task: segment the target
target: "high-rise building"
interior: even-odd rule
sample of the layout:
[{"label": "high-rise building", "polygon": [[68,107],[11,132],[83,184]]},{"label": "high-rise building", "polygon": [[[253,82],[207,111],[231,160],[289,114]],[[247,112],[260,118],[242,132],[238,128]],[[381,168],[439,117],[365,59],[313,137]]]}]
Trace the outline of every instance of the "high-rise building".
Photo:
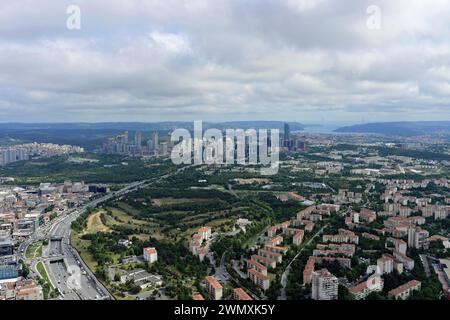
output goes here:
[{"label": "high-rise building", "polygon": [[135,134],[135,146],[139,149],[143,148],[142,147],[142,135],[141,131],[136,131]]},{"label": "high-rise building", "polygon": [[290,127],[288,123],[285,123],[284,126],[284,140],[285,142],[290,140]]},{"label": "high-rise building", "polygon": [[408,229],[408,247],[410,247],[418,249],[423,248],[427,243],[426,239],[429,237],[429,232],[420,228],[421,227],[412,227]]},{"label": "high-rise building", "polygon": [[152,133],[152,148],[155,153],[158,153],[159,149],[159,138],[158,131],[156,131]]},{"label": "high-rise building", "polygon": [[312,277],[312,299],[317,300],[336,300],[338,297],[338,279],[326,269],[323,269],[318,271],[313,272]]},{"label": "high-rise building", "polygon": [[129,141],[129,135],[128,131],[124,131],[123,135],[122,136],[122,140],[123,138],[122,142],[124,143],[128,143]]}]

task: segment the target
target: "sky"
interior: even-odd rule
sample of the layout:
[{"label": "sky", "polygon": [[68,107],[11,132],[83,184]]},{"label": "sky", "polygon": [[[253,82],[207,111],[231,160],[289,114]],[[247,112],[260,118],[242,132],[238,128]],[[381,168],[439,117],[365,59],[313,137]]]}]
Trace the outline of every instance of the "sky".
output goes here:
[{"label": "sky", "polygon": [[0,0],[0,122],[75,122],[132,121],[149,122],[175,120],[189,121],[276,120],[308,123],[397,121],[406,120],[450,120],[450,0],[352,0],[93,0]]}]

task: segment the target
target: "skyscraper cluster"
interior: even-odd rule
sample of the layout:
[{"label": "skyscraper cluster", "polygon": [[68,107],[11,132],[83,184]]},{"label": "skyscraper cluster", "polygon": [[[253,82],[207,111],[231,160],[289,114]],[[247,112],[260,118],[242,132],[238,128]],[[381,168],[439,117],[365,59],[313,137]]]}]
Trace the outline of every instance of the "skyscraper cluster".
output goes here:
[{"label": "skyscraper cluster", "polygon": [[80,153],[85,152],[83,148],[77,146],[65,145],[60,145],[49,143],[31,143],[27,144],[24,144],[6,147],[0,147],[0,166],[4,165],[18,161],[28,160],[31,158],[43,158],[73,153]]},{"label": "skyscraper cluster", "polygon": [[290,127],[288,123],[284,123],[284,130],[283,137],[281,142],[282,150],[286,151],[287,152],[303,152],[307,151],[307,145],[305,139],[296,135],[291,134]]},{"label": "skyscraper cluster", "polygon": [[131,139],[127,130],[121,134],[109,139],[103,143],[102,150],[104,153],[111,154],[121,154],[133,156],[165,155],[169,154],[171,144],[169,138],[169,142],[164,141],[160,141],[158,131],[152,132],[149,140],[145,142],[141,131],[134,131],[134,138]]}]

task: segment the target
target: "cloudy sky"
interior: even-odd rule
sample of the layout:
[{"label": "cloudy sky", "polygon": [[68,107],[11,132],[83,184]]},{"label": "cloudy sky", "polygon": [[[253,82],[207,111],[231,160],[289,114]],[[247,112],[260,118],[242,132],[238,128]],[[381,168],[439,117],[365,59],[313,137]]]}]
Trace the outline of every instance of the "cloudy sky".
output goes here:
[{"label": "cloudy sky", "polygon": [[[0,122],[122,121],[199,120],[286,120],[304,122],[351,121],[358,122],[405,120],[450,120],[450,0],[352,0],[69,0],[0,0]],[[68,5],[78,5],[81,11],[81,30],[67,29]],[[375,4],[380,10],[380,15],[368,9]]]}]

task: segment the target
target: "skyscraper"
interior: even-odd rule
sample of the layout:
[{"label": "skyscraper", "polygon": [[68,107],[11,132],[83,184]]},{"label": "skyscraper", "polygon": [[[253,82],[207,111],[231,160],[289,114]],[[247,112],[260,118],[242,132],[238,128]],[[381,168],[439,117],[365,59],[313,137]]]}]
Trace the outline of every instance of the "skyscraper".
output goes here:
[{"label": "skyscraper", "polygon": [[156,131],[152,133],[152,147],[154,152],[157,153],[158,153],[159,147],[159,138],[158,131]]},{"label": "skyscraper", "polygon": [[142,145],[142,135],[141,131],[136,131],[135,134],[135,146],[139,149],[141,149]]},{"label": "skyscraper", "polygon": [[285,123],[284,126],[284,141],[289,141],[290,137],[290,127],[288,123]]}]

